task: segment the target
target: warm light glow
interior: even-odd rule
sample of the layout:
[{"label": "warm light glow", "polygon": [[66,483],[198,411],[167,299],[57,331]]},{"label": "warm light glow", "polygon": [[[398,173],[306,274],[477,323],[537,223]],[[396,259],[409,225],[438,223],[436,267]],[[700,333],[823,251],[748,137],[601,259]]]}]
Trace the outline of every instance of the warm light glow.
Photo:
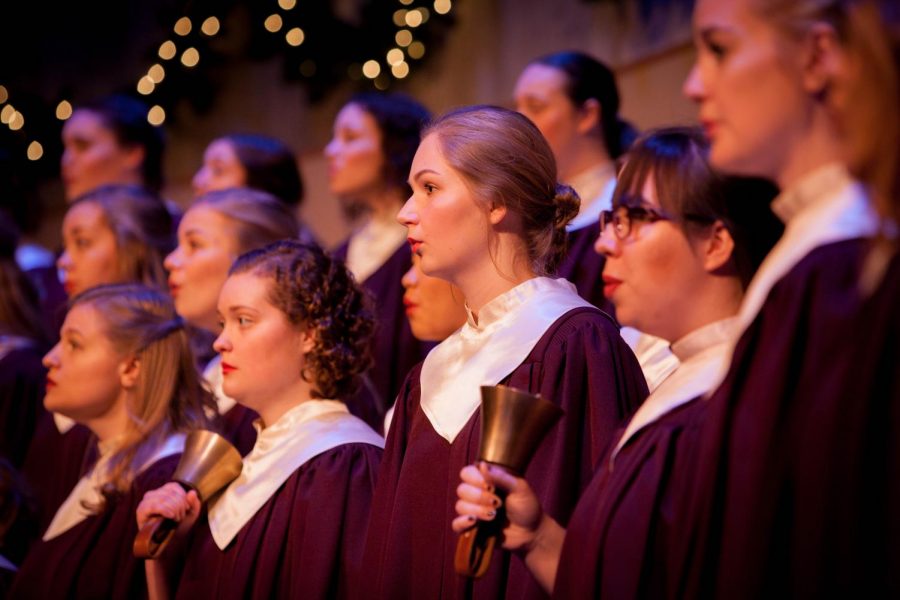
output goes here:
[{"label": "warm light glow", "polygon": [[406,25],[406,16],[408,12],[406,9],[400,9],[394,12],[393,17],[394,24],[398,26],[398,27],[402,27]]},{"label": "warm light glow", "polygon": [[401,47],[406,47],[412,42],[413,38],[412,34],[409,30],[403,29],[396,33],[395,38],[396,43]]},{"label": "warm light glow", "polygon": [[137,89],[140,94],[145,95],[149,95],[154,91],[155,85],[154,81],[148,76],[143,76],[139,81],[137,85]]},{"label": "warm light glow", "polygon": [[201,30],[205,35],[210,36],[214,36],[219,32],[220,28],[220,23],[217,17],[211,16],[204,20],[201,26]]},{"label": "warm light glow", "polygon": [[388,81],[383,78],[379,78],[374,81],[375,86],[378,90],[382,91],[386,90],[388,87]]},{"label": "warm light glow", "polygon": [[408,5],[412,4],[413,0],[400,0],[400,3],[403,5]]},{"label": "warm light glow", "polygon": [[401,61],[396,64],[392,66],[391,71],[395,78],[401,79],[405,78],[409,73],[409,65],[405,61]]},{"label": "warm light glow", "polygon": [[5,103],[8,99],[8,92],[4,85],[0,85],[0,104]]},{"label": "warm light glow", "polygon": [[56,107],[56,117],[60,120],[66,120],[71,117],[73,110],[72,104],[66,100],[62,100]]},{"label": "warm light glow", "polygon": [[22,113],[16,110],[11,117],[9,121],[8,125],[11,130],[17,130],[21,129],[24,125],[24,117]]},{"label": "warm light glow", "polygon": [[0,112],[0,121],[4,124],[8,124],[16,112],[15,108],[10,104],[4,107]]},{"label": "warm light glow", "polygon": [[191,47],[186,49],[182,55],[181,60],[182,64],[188,67],[193,67],[197,65],[199,61],[199,52],[195,48]]},{"label": "warm light glow", "polygon": [[424,7],[420,7],[418,10],[422,16],[422,22],[424,23],[428,21],[430,17],[430,13],[428,9]]},{"label": "warm light glow", "polygon": [[163,67],[158,64],[154,64],[148,71],[148,76],[152,81],[153,83],[158,84],[163,81],[165,75],[165,71]]},{"label": "warm light glow", "polygon": [[398,48],[393,48],[387,52],[386,59],[388,64],[393,66],[404,61],[404,56],[403,51]]},{"label": "warm light glow", "polygon": [[302,29],[298,27],[296,27],[289,30],[286,35],[286,39],[288,44],[292,46],[298,46],[302,44],[305,38],[305,35]]},{"label": "warm light glow", "polygon": [[369,60],[362,66],[363,74],[368,78],[373,79],[377,77],[381,72],[381,68],[378,62],[374,60]]},{"label": "warm light glow", "polygon": [[439,14],[447,14],[451,9],[451,0],[434,0],[434,10]]},{"label": "warm light glow", "polygon": [[32,141],[29,145],[27,149],[27,156],[29,160],[35,161],[39,159],[43,156],[43,148],[41,144],[37,141]]},{"label": "warm light glow", "polygon": [[267,30],[273,33],[277,32],[281,29],[283,25],[283,21],[281,16],[277,14],[273,14],[265,19],[264,25]]},{"label": "warm light glow", "polygon": [[410,57],[415,59],[419,59],[423,57],[425,53],[425,48],[424,44],[420,41],[414,41],[409,47],[407,51]]},{"label": "warm light glow", "polygon": [[279,6],[284,10],[289,10],[293,9],[296,5],[296,0],[278,0]]},{"label": "warm light glow", "polygon": [[405,21],[408,26],[415,28],[422,24],[423,20],[423,16],[418,10],[413,10],[406,13],[405,17]]},{"label": "warm light glow", "polygon": [[151,125],[158,126],[164,123],[166,117],[164,109],[160,105],[155,105],[148,110],[148,115],[147,117],[148,121]]},{"label": "warm light glow", "polygon": [[189,34],[192,28],[192,24],[190,19],[186,15],[177,21],[174,27],[175,33],[181,36],[185,36]]},{"label": "warm light glow", "polygon": [[311,59],[307,59],[302,62],[300,66],[300,71],[303,76],[308,77],[312,77],[316,72],[316,66],[315,62]]},{"label": "warm light glow", "polygon": [[158,54],[163,60],[169,60],[175,57],[177,50],[175,43],[171,41],[165,41],[160,47]]}]

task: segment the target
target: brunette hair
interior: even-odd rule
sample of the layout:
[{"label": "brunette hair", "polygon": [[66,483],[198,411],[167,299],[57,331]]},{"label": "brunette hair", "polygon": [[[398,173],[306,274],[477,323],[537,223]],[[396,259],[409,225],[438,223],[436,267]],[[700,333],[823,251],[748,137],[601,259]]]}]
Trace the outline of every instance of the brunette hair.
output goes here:
[{"label": "brunette hair", "polygon": [[129,395],[127,408],[128,422],[123,438],[108,461],[105,482],[100,489],[107,498],[128,489],[141,468],[154,454],[171,434],[210,427],[207,414],[215,414],[215,406],[210,395],[201,383],[183,321],[177,314],[170,298],[157,290],[137,284],[116,284],[99,286],[85,291],[71,300],[71,308],[86,305],[93,307],[102,323],[104,333],[118,353],[124,356],[135,356],[141,363],[135,387]]},{"label": "brunette hair", "polygon": [[268,291],[269,301],[284,314],[293,326],[308,328],[315,342],[314,348],[305,356],[304,379],[313,384],[313,397],[319,398],[340,399],[348,397],[356,389],[358,376],[371,367],[370,340],[375,328],[375,319],[371,299],[342,262],[332,257],[317,247],[294,240],[284,240],[244,254],[231,266],[230,274],[249,273],[269,280]]},{"label": "brunette hair", "polygon": [[652,130],[639,137],[623,159],[612,201],[614,207],[638,204],[644,184],[652,176],[660,207],[680,225],[688,236],[720,220],[729,231],[735,243],[731,260],[743,286],[747,286],[760,263],[783,232],[783,225],[772,212],[769,206],[779,190],[770,182],[759,178],[723,176],[714,172],[708,161],[709,143],[701,129],[692,127],[671,127]]},{"label": "brunette hair", "polygon": [[231,144],[239,161],[245,170],[246,174],[245,186],[267,192],[282,202],[290,206],[297,206],[303,201],[304,187],[296,156],[290,148],[280,140],[270,137],[256,134],[232,133],[219,138]]},{"label": "brunette hair", "polygon": [[619,118],[620,98],[614,74],[604,63],[582,52],[574,51],[565,51],[551,54],[536,59],[530,63],[551,67],[563,73],[566,78],[566,86],[564,90],[568,98],[573,105],[580,108],[587,100],[595,99],[601,107],[600,128],[605,147],[611,158],[617,158],[626,150],[635,137],[635,131],[633,126]]},{"label": "brunette hair", "polygon": [[191,207],[202,206],[208,207],[232,221],[237,229],[237,252],[240,254],[282,239],[296,238],[299,234],[299,228],[296,216],[287,205],[268,193],[248,188],[231,188],[209,192],[200,197]]},{"label": "brunette hair", "polygon": [[556,163],[549,145],[534,124],[521,114],[504,108],[480,105],[458,109],[439,118],[425,130],[424,135],[435,135],[444,159],[463,179],[478,201],[488,207],[501,205],[520,220],[521,227],[520,236],[524,243],[531,268],[538,275],[553,274],[566,251],[566,225],[578,212],[581,200],[571,187],[558,183]]},{"label": "brunette hair", "polygon": [[144,151],[144,159],[141,166],[143,184],[157,194],[163,186],[162,164],[165,141],[163,130],[159,127],[150,124],[147,118],[149,106],[137,99],[123,94],[116,94],[79,105],[75,110],[86,110],[99,116],[105,127],[113,133],[119,145],[126,148],[141,147]]},{"label": "brunette hair", "polygon": [[44,326],[41,314],[38,308],[40,304],[38,293],[31,281],[20,268],[15,259],[15,253],[19,237],[12,221],[0,210],[0,336],[5,335],[19,336],[44,344],[50,339]]},{"label": "brunette hair", "polygon": [[353,95],[346,104],[354,104],[361,108],[375,120],[381,135],[381,149],[385,157],[383,174],[384,182],[403,191],[405,198],[412,193],[407,181],[411,165],[421,139],[423,129],[431,119],[431,114],[423,105],[405,94],[391,93],[366,92]]},{"label": "brunette hair", "polygon": [[102,210],[104,222],[114,235],[116,243],[118,276],[120,282],[137,282],[161,288],[166,288],[166,274],[163,264],[164,257],[174,248],[175,240],[173,233],[172,218],[161,198],[143,186],[114,184],[97,188],[77,198],[68,210],[79,204],[94,203]]}]

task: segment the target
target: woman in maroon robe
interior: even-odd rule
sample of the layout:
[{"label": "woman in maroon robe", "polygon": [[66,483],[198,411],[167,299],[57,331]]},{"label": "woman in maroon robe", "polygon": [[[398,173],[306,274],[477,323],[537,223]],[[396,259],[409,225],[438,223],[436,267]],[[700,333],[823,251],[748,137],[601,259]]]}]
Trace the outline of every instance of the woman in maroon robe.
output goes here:
[{"label": "woman in maroon robe", "polygon": [[[786,223],[785,233],[763,264],[750,286],[740,315],[743,332],[724,380],[709,402],[709,413],[696,434],[698,461],[689,476],[672,484],[688,489],[677,533],[679,545],[670,560],[685,576],[671,589],[689,595],[747,598],[777,593],[798,597],[856,594],[888,596],[897,594],[896,554],[883,543],[863,541],[866,535],[842,538],[834,532],[872,532],[852,510],[841,510],[839,498],[886,488],[877,478],[844,470],[861,449],[846,440],[860,438],[855,419],[874,407],[852,391],[858,375],[869,369],[857,361],[866,352],[847,344],[869,327],[859,283],[874,239],[887,225],[876,216],[868,191],[847,172],[855,127],[868,128],[872,137],[888,131],[875,111],[852,128],[837,118],[840,109],[854,111],[847,98],[858,96],[845,83],[868,66],[846,43],[867,8],[850,3],[732,1],[721,3],[699,2],[695,14],[698,42],[698,62],[684,89],[698,103],[711,132],[713,164],[727,171],[762,175],[777,181],[782,190],[772,207]],[[896,515],[880,507],[887,500],[875,493],[871,507],[857,506],[887,527]],[[880,105],[889,87],[874,89],[861,107]],[[866,444],[891,445],[878,431]],[[896,82],[895,64],[888,59],[890,77]],[[873,465],[886,459],[876,452]],[[895,153],[895,132],[888,146]],[[876,35],[862,44],[878,44]]]},{"label": "woman in maroon robe", "polygon": [[372,342],[373,367],[365,376],[361,389],[349,402],[351,407],[359,407],[356,414],[379,430],[385,413],[393,404],[404,378],[411,368],[423,358],[433,344],[415,339],[404,314],[402,277],[409,267],[410,253],[404,228],[396,223],[395,215],[411,193],[407,180],[411,161],[419,143],[421,130],[431,117],[421,104],[402,94],[363,93],[353,96],[340,111],[335,119],[333,137],[325,149],[327,159],[330,191],[340,199],[348,213],[359,218],[351,236],[335,250],[335,255],[344,260],[353,274],[377,300],[376,312],[377,330]]},{"label": "woman in maroon robe", "polygon": [[489,483],[514,490],[506,499],[509,524],[505,532],[506,548],[517,552],[546,589],[559,597],[632,597],[640,592],[652,596],[660,591],[643,589],[648,571],[659,567],[648,559],[660,551],[653,534],[668,527],[668,515],[656,503],[671,473],[684,462],[683,450],[674,444],[703,404],[697,398],[707,391],[726,360],[742,292],[756,265],[780,233],[779,223],[767,206],[776,193],[772,185],[758,180],[723,179],[713,173],[706,159],[707,144],[700,130],[676,128],[653,131],[638,139],[626,157],[611,210],[600,215],[605,227],[596,247],[607,257],[602,281],[624,324],[676,342],[671,345],[681,364],[652,392],[619,435],[578,504],[567,530],[542,513],[539,502],[526,481],[505,475],[495,478],[471,466],[463,470],[454,528],[459,531],[470,527],[475,517],[494,518],[495,494],[483,492]]},{"label": "woman in maroon robe", "polygon": [[[227,188],[209,192],[192,204],[180,221],[178,229],[178,245],[165,259],[164,265],[168,271],[168,286],[178,312],[193,329],[195,345],[205,344],[203,350],[208,352],[219,329],[219,317],[215,309],[218,296],[233,261],[242,254],[282,239],[297,238],[298,224],[291,210],[269,194],[247,188]],[[243,456],[253,447],[257,435],[252,423],[259,416],[252,410],[237,403],[222,391],[223,377],[219,357],[213,357],[203,365],[203,377],[216,399],[223,432]]]},{"label": "woman in maroon robe", "polygon": [[429,357],[408,376],[398,400],[375,496],[361,583],[372,597],[529,597],[543,593],[524,568],[497,552],[485,577],[476,581],[456,575],[452,564],[456,539],[450,528],[458,470],[478,457],[480,430],[480,385],[504,384],[536,393],[561,406],[567,414],[541,444],[526,474],[556,518],[565,522],[596,467],[617,425],[642,401],[647,389],[633,354],[619,335],[615,321],[579,297],[570,282],[549,277],[564,252],[565,225],[577,211],[579,197],[567,186],[557,185],[554,156],[536,128],[520,114],[494,107],[474,107],[447,114],[430,127],[415,157],[410,175],[414,193],[397,217],[407,226],[414,253],[419,254],[423,272],[455,283],[467,301],[467,323],[430,352]]},{"label": "woman in maroon robe", "polygon": [[[357,575],[383,439],[337,399],[347,394],[370,361],[368,354],[374,320],[368,299],[344,266],[317,248],[294,241],[282,241],[239,257],[219,295],[218,309],[224,328],[214,344],[222,359],[225,393],[258,412],[256,445],[244,459],[242,474],[213,500],[191,539],[181,535],[181,549],[169,548],[164,564],[148,560],[146,573],[153,588],[164,595],[169,587],[176,597],[257,598],[343,598],[349,595],[349,585]],[[195,493],[186,494],[179,484],[171,483],[146,495],[137,512],[139,524],[156,514],[182,521],[182,533],[193,525],[202,511]]]},{"label": "woman in maroon robe", "polygon": [[188,336],[169,299],[158,291],[138,285],[112,285],[93,288],[75,297],[61,331],[61,341],[43,358],[48,370],[46,406],[85,425],[97,438],[99,458],[58,509],[39,542],[32,547],[17,574],[9,596],[19,598],[82,597],[145,597],[146,589],[140,562],[129,551],[136,532],[133,513],[144,491],[171,478],[189,430],[208,426],[204,411],[211,407],[211,399],[201,386],[194,367]]}]

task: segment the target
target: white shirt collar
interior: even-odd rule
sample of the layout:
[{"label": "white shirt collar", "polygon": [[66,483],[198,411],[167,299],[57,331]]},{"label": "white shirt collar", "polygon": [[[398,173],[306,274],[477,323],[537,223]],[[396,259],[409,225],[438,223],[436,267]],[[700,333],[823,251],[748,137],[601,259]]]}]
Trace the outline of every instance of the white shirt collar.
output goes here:
[{"label": "white shirt collar", "polygon": [[837,162],[817,169],[780,194],[772,203],[773,210],[786,224],[783,235],[763,261],[750,283],[744,296],[738,316],[737,330],[727,361],[712,390],[724,379],[735,343],[755,319],[773,287],[810,252],[821,246],[851,239],[871,237],[878,233],[879,221],[863,186],[851,178],[845,167]]},{"label": "white shirt collar", "polygon": [[487,303],[479,312],[477,326],[469,313],[467,323],[431,351],[424,361],[421,372],[421,408],[436,432],[451,444],[480,405],[481,385],[496,385],[521,364],[544,334],[557,319],[572,309],[591,306],[577,294],[574,285],[563,279],[537,277],[524,282]]},{"label": "white shirt collar", "polygon": [[407,240],[408,234],[407,229],[393,218],[387,219],[378,219],[371,217],[349,239],[346,263],[347,267],[353,274],[357,281],[362,282],[380,268]]},{"label": "white shirt collar", "polygon": [[221,367],[221,355],[216,355],[207,365],[203,372],[203,378],[214,397],[216,402],[219,415],[224,415],[237,404],[236,400],[224,394],[223,385],[224,378]]},{"label": "white shirt collar", "polygon": [[331,400],[308,400],[291,409],[269,427],[262,428],[260,419],[253,423],[258,433],[255,445],[244,459],[241,474],[216,498],[211,501],[208,516],[209,529],[217,546],[223,551],[239,532],[297,469],[314,457],[343,444],[364,443],[384,448],[384,439],[364,422],[349,413],[345,404]]},{"label": "white shirt collar", "polygon": [[729,351],[735,335],[737,324],[737,317],[731,317],[708,324],[693,331],[671,345],[671,349],[679,362],[677,368],[651,393],[634,414],[610,457],[610,468],[618,453],[628,440],[642,429],[683,404],[708,392],[711,386],[716,385],[716,377],[723,365],[729,358]]},{"label": "white shirt collar", "polygon": [[[42,538],[45,541],[55,538],[83,521],[94,514],[85,505],[92,506],[99,505],[102,501],[101,487],[107,480],[107,463],[116,446],[117,438],[98,444],[99,458],[91,470],[79,480],[66,499],[60,506]],[[175,433],[170,435],[154,454],[139,468],[138,473],[142,472],[159,460],[183,452],[186,437],[184,433]]]},{"label": "white shirt collar", "polygon": [[611,209],[612,203],[612,197],[616,182],[614,164],[609,164],[592,167],[572,177],[568,183],[579,195],[581,202],[578,215],[567,224],[567,231],[574,231],[597,223],[601,211]]}]

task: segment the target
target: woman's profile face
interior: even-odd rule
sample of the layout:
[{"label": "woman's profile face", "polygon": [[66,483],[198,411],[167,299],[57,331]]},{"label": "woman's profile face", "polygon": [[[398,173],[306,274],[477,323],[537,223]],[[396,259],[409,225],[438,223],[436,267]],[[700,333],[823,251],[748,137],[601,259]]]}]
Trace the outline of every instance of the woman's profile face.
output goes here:
[{"label": "woman's profile face", "polygon": [[43,357],[43,364],[48,369],[46,394],[43,402],[47,410],[60,413],[81,423],[102,417],[113,408],[123,392],[119,374],[125,358],[118,353],[103,329],[103,317],[91,304],[78,304],[68,312],[60,332],[60,341]]},{"label": "woman's profile face", "polygon": [[76,111],[65,123],[62,130],[63,152],[61,163],[61,172],[67,201],[72,201],[85,193],[104,185],[119,183],[131,183],[143,157],[143,151],[138,148],[126,148],[120,145],[113,131],[109,129],[101,117],[90,110],[81,109]]},{"label": "woman's profile face", "polygon": [[583,134],[584,125],[581,111],[572,102],[566,93],[567,77],[565,73],[553,67],[536,63],[527,66],[520,76],[516,84],[514,94],[516,110],[532,121],[542,133],[550,146],[557,161],[562,179],[573,174],[566,173],[567,166],[573,162],[573,141]]},{"label": "woman's profile face", "polygon": [[269,279],[247,272],[230,276],[222,288],[218,301],[218,311],[221,329],[213,347],[220,354],[223,377],[223,391],[242,404],[258,411],[269,401],[284,397],[285,392],[302,384],[302,374],[305,364],[305,356],[311,349],[309,338],[301,328],[291,323],[286,315],[269,301],[268,294]]},{"label": "woman's profile face", "polygon": [[237,256],[237,227],[233,220],[201,203],[189,209],[179,223],[177,248],[165,258],[164,265],[168,273],[168,284],[178,314],[194,326],[211,331],[217,331],[218,319],[216,312],[217,301],[231,265]]},{"label": "woman's profile face", "polygon": [[100,206],[94,202],[87,201],[77,203],[68,210],[64,218],[62,230],[64,247],[63,253],[57,261],[57,266],[62,272],[62,283],[68,296],[72,297],[85,290],[98,285],[118,282],[120,278],[116,238],[108,223]]},{"label": "woman's profile face", "polygon": [[412,194],[397,216],[399,222],[407,227],[409,240],[413,253],[419,255],[423,273],[455,283],[465,276],[483,268],[491,259],[489,248],[490,226],[486,209],[477,202],[462,177],[447,163],[442,154],[437,136],[429,133],[422,141],[413,160],[410,175]]},{"label": "woman's profile face", "polygon": [[463,325],[466,320],[466,314],[464,306],[464,299],[460,290],[443,279],[427,276],[420,267],[421,258],[414,253],[410,268],[404,275],[401,282],[405,290],[403,298],[405,309],[413,334],[417,339],[427,341],[442,341]]},{"label": "woman's profile face", "polygon": [[[682,331],[677,322],[679,315],[688,313],[680,308],[693,300],[694,291],[708,275],[704,268],[701,254],[679,224],[669,220],[658,220],[654,222],[643,222],[632,220],[631,233],[623,240],[617,238],[610,224],[601,233],[594,248],[606,258],[602,277],[605,295],[615,306],[617,318],[621,324],[674,342],[671,331]],[[654,179],[651,173],[643,185],[640,197],[632,199],[642,207],[663,212],[657,197]]]},{"label": "woman's profile face", "polygon": [[195,197],[200,196],[207,192],[245,186],[247,173],[239,158],[232,142],[224,138],[220,138],[209,144],[204,153],[202,166],[196,173],[191,181]]},{"label": "woman's profile face", "polygon": [[358,104],[350,103],[342,108],[335,119],[332,138],[325,149],[325,155],[328,161],[328,173],[330,192],[340,197],[357,199],[362,198],[383,186],[383,172],[385,157],[382,148],[382,134],[375,119]]},{"label": "woman's profile face", "polygon": [[774,24],[764,19],[749,0],[698,0],[694,13],[694,32],[697,60],[684,85],[684,93],[698,104],[700,120],[711,143],[710,161],[716,167],[732,173],[761,176],[776,179],[796,154],[803,151],[796,141],[799,131],[809,126],[809,111],[813,101],[812,94],[804,89],[802,66],[804,50],[800,43],[792,41]]}]

